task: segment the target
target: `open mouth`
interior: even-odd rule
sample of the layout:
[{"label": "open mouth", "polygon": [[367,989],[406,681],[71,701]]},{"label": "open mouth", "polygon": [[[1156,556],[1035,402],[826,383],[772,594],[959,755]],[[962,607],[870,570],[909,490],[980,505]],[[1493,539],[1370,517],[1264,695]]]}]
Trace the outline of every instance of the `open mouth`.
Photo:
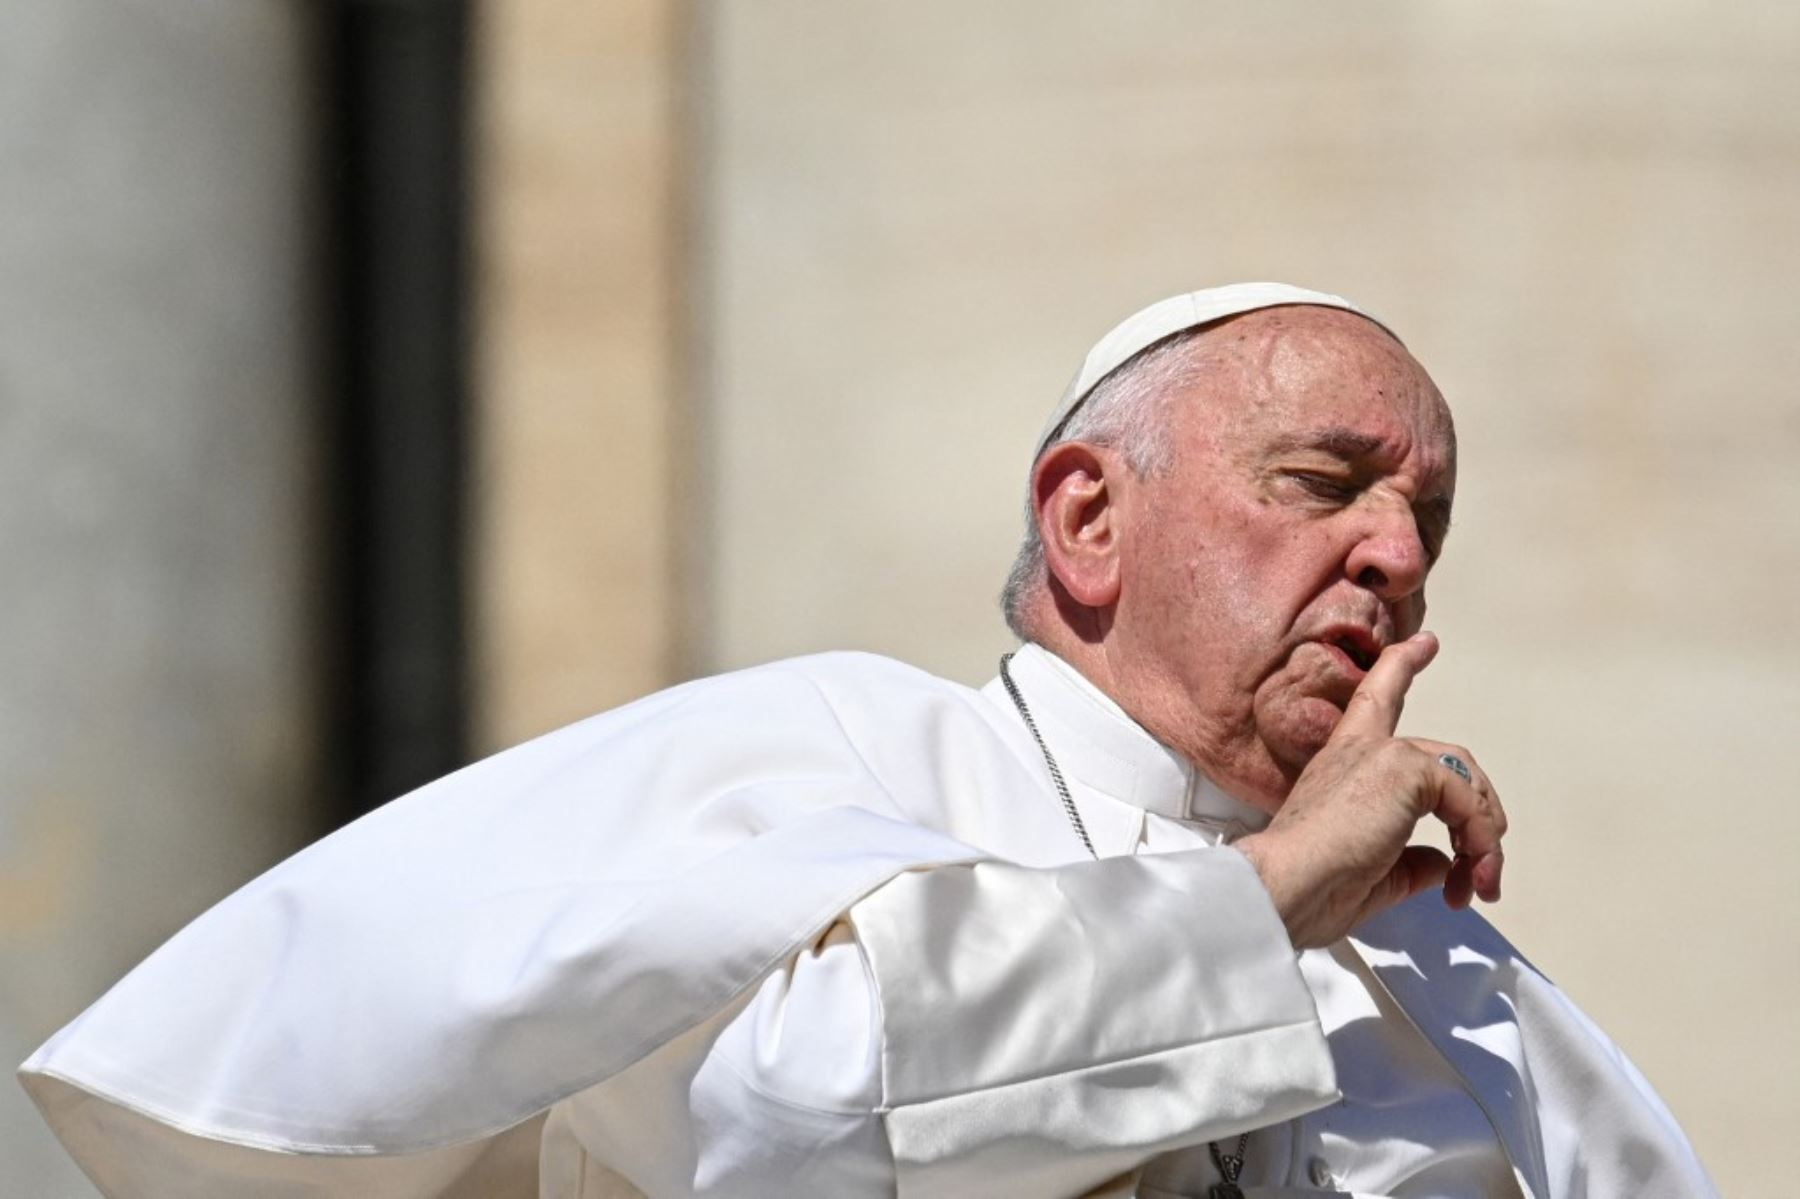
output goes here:
[{"label": "open mouth", "polygon": [[1328,643],[1342,651],[1359,669],[1366,672],[1373,666],[1379,654],[1379,650],[1370,642],[1350,634],[1343,634],[1330,638]]}]

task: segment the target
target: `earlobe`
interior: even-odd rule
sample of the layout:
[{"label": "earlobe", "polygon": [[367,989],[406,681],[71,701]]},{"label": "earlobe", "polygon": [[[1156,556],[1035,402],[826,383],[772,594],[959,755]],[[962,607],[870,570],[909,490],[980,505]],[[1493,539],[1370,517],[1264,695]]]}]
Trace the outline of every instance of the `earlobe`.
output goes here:
[{"label": "earlobe", "polygon": [[1051,580],[1075,602],[1088,609],[1108,609],[1117,602],[1120,588],[1118,510],[1112,482],[1123,468],[1107,449],[1071,441],[1053,447],[1041,458],[1033,474],[1033,494],[1040,535]]}]

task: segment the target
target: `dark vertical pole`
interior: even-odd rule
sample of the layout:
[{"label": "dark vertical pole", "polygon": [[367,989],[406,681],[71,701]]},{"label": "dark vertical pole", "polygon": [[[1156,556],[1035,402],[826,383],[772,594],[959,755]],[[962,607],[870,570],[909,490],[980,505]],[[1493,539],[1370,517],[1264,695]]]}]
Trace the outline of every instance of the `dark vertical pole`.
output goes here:
[{"label": "dark vertical pole", "polygon": [[467,746],[464,546],[468,367],[466,172],[469,8],[463,0],[330,0],[325,10],[326,94],[331,189],[329,334],[333,343],[330,450],[334,473],[337,649],[334,724],[339,819],[349,819],[462,763]]}]

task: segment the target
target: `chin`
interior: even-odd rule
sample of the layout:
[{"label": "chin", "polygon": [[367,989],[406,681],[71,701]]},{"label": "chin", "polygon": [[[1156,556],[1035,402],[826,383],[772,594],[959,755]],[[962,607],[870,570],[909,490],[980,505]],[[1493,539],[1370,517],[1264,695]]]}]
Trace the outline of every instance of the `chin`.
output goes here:
[{"label": "chin", "polygon": [[1329,740],[1343,715],[1343,710],[1328,700],[1308,696],[1286,712],[1265,731],[1263,739],[1279,762],[1297,772],[1303,769]]}]

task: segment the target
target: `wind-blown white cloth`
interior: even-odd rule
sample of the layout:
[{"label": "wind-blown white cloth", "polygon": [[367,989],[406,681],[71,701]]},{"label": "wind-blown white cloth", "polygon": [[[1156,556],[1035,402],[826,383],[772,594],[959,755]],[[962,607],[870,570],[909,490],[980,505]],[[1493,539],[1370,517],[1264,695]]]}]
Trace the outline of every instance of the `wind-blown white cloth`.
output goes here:
[{"label": "wind-blown white cloth", "polygon": [[[1298,963],[1252,870],[1238,853],[1210,845],[1243,813],[1041,650],[1027,647],[1015,665],[1104,855],[1174,849],[1089,863],[1066,824],[1035,745],[997,688],[978,694],[879,658],[829,654],[680,687],[509,751],[413,794],[296,856],[196,921],[30,1059],[23,1080],[65,1143],[109,1195],[593,1195],[624,1178],[648,1194],[1080,1194],[1167,1152],[1256,1128],[1249,1181],[1336,1190],[1391,1168],[1358,1163],[1367,1137],[1333,1138],[1330,1113],[1356,1101],[1362,1080],[1336,1088],[1345,1048],[1314,966]],[[1416,901],[1363,928],[1348,963],[1365,962],[1371,1001],[1388,992],[1447,1066],[1435,1082],[1479,1110],[1527,1196],[1712,1193],[1668,1113],[1617,1051],[1480,919]],[[1193,1150],[1165,1157],[1121,1186],[1183,1191],[1204,1173]],[[1336,1153],[1329,1185],[1304,1177],[1321,1153]]]}]

